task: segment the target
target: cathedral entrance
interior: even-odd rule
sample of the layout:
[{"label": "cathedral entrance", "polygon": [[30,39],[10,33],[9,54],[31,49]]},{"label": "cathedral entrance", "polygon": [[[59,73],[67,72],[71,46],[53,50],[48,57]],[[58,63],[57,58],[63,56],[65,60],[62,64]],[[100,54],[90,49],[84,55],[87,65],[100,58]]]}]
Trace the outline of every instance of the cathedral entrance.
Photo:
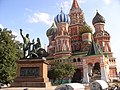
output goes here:
[{"label": "cathedral entrance", "polygon": [[76,69],[76,72],[74,74],[71,82],[74,83],[81,83],[82,82],[83,74],[82,69],[78,69],[80,68]]},{"label": "cathedral entrance", "polygon": [[101,74],[100,63],[98,62],[94,64],[93,68],[92,72],[93,70],[93,75],[92,76],[94,80],[100,80],[101,78]]},{"label": "cathedral entrance", "polygon": [[99,62],[92,64],[93,63],[89,63],[88,66],[88,73],[90,82],[94,81],[95,80],[100,80],[101,78],[101,76],[100,63]]}]

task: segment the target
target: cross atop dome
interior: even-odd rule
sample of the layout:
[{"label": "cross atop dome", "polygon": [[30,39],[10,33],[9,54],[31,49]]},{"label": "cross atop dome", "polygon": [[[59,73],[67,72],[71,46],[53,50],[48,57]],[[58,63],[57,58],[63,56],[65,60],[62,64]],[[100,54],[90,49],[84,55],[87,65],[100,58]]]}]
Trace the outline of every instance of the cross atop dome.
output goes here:
[{"label": "cross atop dome", "polygon": [[62,10],[62,6],[61,9],[61,14],[63,11]]}]

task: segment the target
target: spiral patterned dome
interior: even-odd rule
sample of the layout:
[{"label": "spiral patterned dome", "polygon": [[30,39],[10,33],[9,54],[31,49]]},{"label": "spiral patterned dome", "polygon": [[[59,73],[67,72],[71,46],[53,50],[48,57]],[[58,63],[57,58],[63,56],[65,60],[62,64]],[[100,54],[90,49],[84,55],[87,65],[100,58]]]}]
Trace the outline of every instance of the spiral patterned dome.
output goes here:
[{"label": "spiral patterned dome", "polygon": [[59,13],[55,18],[54,19],[54,20],[56,24],[62,22],[64,22],[69,23],[70,21],[70,20],[69,16],[63,13],[61,9],[60,15]]},{"label": "spiral patterned dome", "polygon": [[103,16],[102,16],[97,12],[95,17],[94,17],[92,21],[93,25],[96,23],[105,23],[105,20]]},{"label": "spiral patterned dome", "polygon": [[52,35],[55,35],[57,31],[57,28],[54,23],[53,23],[51,27],[47,30],[46,34],[48,37]]}]

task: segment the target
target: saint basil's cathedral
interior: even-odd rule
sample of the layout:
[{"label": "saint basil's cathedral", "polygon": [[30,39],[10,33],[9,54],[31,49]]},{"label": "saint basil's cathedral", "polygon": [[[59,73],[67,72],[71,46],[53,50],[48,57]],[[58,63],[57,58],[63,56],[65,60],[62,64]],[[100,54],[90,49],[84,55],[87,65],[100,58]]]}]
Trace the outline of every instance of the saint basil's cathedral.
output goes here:
[{"label": "saint basil's cathedral", "polygon": [[68,15],[66,14],[61,10],[61,12],[54,18],[54,22],[51,27],[47,30],[46,34],[48,38],[49,42],[49,45],[47,46],[47,50],[49,54],[48,58],[47,56],[47,60],[49,63],[56,62],[66,62],[64,63],[70,62],[76,65],[77,68],[76,71],[73,76],[72,80],[73,82],[77,82],[77,80],[82,80],[82,82],[86,83],[90,82],[91,79],[101,79],[107,81],[112,80],[117,78],[117,74],[116,61],[114,57],[113,58],[113,53],[111,52],[110,39],[110,34],[104,29],[105,21],[104,17],[97,11],[92,21],[95,31],[93,34],[92,30],[93,31],[91,27],[86,23],[84,16],[84,14],[79,5],[77,1],[78,0],[73,0],[72,6]]}]

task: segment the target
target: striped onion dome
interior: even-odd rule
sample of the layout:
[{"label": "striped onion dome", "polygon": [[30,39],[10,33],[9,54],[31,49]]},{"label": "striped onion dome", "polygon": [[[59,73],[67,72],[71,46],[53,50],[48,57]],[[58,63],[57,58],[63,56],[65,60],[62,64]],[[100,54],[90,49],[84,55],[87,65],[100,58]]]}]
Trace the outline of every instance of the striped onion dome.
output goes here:
[{"label": "striped onion dome", "polygon": [[61,9],[60,15],[59,13],[55,18],[54,19],[54,20],[56,24],[62,22],[69,23],[70,21],[70,20],[69,16],[63,13]]},{"label": "striped onion dome", "polygon": [[51,27],[47,30],[46,34],[48,37],[53,35],[56,34],[57,30],[57,26],[56,28],[55,23],[53,23]]}]

